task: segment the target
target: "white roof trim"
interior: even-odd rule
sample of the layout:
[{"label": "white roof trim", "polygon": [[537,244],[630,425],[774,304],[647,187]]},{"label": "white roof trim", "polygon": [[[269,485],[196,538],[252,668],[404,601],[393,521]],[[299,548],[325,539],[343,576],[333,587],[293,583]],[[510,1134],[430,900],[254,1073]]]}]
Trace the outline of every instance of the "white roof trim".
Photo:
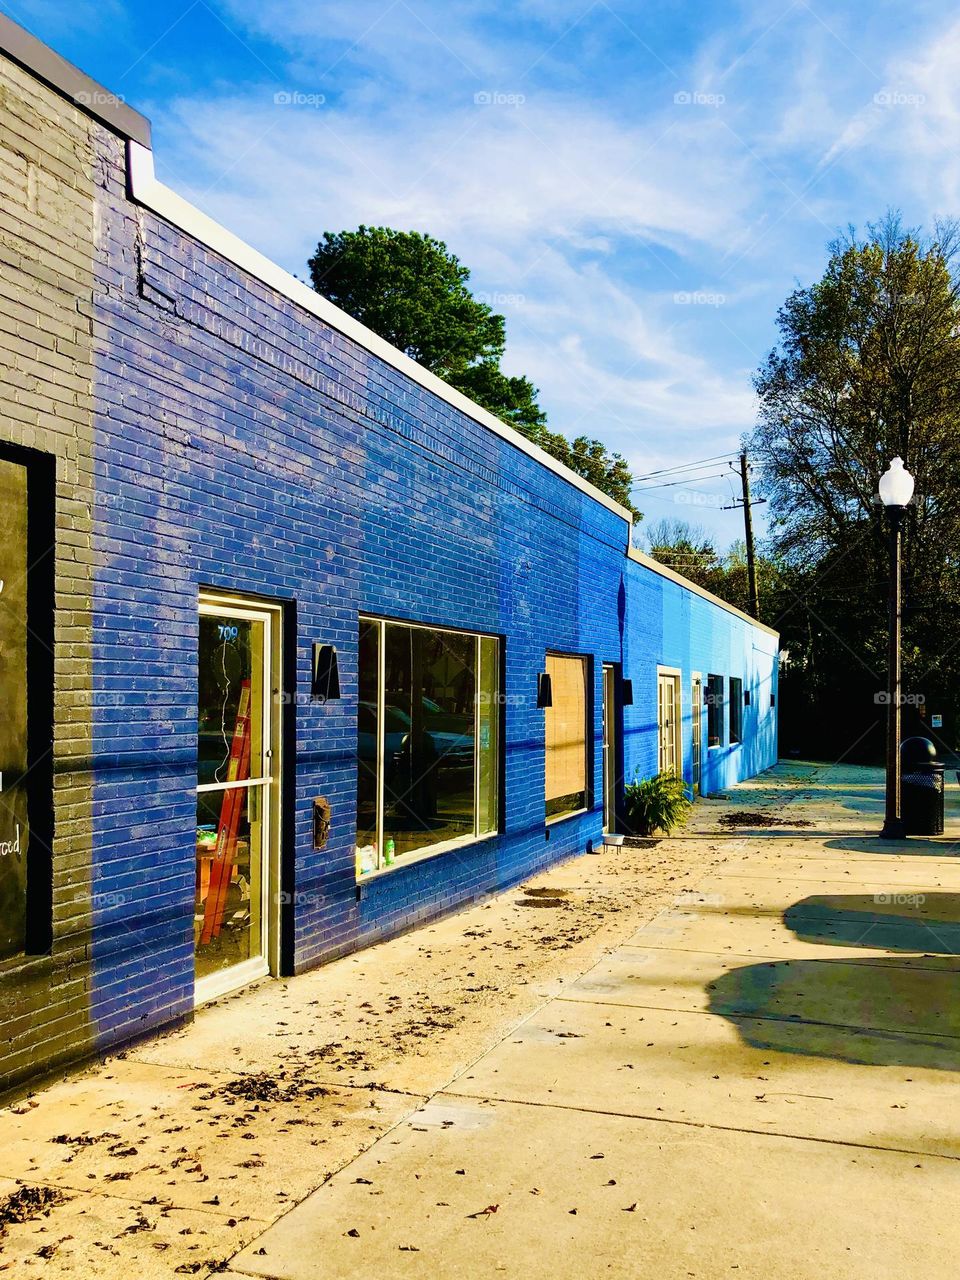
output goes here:
[{"label": "white roof trim", "polygon": [[627,553],[629,557],[649,569],[747,622],[752,626],[770,635],[779,640],[779,633],[728,602],[723,600],[645,553],[631,546]]},{"label": "white roof trim", "polygon": [[132,140],[128,142],[128,179],[130,193],[133,199],[329,325],[428,390],[490,430],[632,525],[632,517],[629,511],[499,419],[429,371],[215,221],[155,178],[153,151]]}]

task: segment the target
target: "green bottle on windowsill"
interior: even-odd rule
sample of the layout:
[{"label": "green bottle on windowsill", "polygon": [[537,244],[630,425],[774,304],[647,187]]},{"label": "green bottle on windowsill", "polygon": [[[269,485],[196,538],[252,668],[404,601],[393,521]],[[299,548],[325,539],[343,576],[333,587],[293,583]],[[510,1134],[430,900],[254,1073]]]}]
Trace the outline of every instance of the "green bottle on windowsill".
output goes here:
[{"label": "green bottle on windowsill", "polygon": [[384,866],[390,866],[394,865],[396,852],[395,840],[392,838],[387,838],[384,844]]}]

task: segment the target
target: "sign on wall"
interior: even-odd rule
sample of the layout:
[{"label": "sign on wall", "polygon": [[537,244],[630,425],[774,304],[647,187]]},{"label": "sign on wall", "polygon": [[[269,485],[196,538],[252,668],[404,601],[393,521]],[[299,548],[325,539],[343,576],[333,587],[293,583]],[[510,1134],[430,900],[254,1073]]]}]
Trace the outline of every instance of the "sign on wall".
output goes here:
[{"label": "sign on wall", "polygon": [[27,850],[29,839],[26,782],[28,763],[27,683],[27,468],[0,458],[0,510],[3,514],[4,537],[0,541],[0,959],[24,950],[26,915]]}]

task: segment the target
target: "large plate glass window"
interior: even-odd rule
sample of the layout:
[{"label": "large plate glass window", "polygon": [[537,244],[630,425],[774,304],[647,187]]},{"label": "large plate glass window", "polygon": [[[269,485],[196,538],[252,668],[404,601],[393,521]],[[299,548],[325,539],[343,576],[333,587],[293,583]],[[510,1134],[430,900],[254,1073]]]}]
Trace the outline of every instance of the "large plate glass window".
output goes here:
[{"label": "large plate glass window", "polygon": [[272,908],[271,883],[275,875],[277,824],[276,802],[277,754],[275,749],[277,704],[273,694],[278,642],[278,622],[275,610],[241,607],[227,600],[203,599],[200,604],[198,695],[198,773],[196,830],[195,963],[198,999],[205,999],[270,971],[271,926],[277,913]]},{"label": "large plate glass window", "polygon": [[359,692],[357,754],[357,871],[360,876],[383,869],[412,856],[467,842],[498,830],[499,794],[499,642],[496,637],[361,617],[359,637]]},{"label": "large plate glass window", "polygon": [[545,812],[547,820],[583,810],[587,807],[587,664],[585,657],[547,653],[545,670],[551,679],[552,705],[545,709]]}]

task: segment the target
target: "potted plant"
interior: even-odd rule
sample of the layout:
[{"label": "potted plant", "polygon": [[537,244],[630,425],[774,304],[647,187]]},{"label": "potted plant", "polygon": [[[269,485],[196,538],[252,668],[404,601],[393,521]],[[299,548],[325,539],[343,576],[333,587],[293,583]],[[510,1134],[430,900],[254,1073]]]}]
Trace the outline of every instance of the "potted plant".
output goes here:
[{"label": "potted plant", "polygon": [[625,817],[632,832],[637,836],[649,837],[659,830],[667,834],[684,822],[691,806],[683,780],[674,774],[665,773],[646,778],[636,778],[625,786],[624,793]]}]

